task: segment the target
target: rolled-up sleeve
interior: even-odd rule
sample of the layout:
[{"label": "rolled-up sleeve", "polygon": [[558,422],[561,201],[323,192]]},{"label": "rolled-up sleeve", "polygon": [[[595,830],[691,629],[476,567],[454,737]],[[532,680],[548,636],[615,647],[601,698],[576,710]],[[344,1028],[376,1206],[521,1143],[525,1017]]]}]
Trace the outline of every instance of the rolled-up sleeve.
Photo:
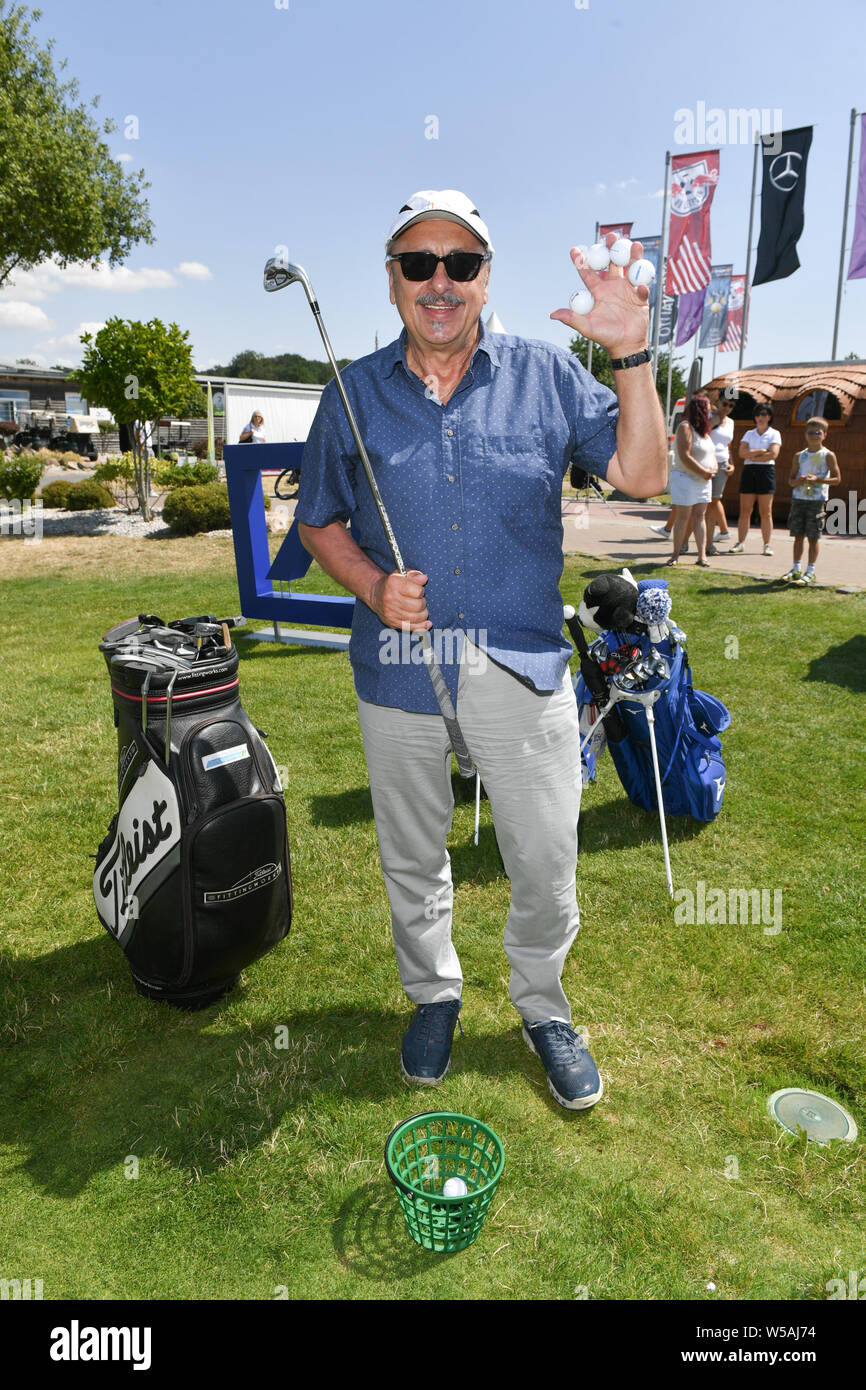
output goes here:
[{"label": "rolled-up sleeve", "polygon": [[616,437],[619,409],[616,395],[585,369],[575,356],[571,355],[570,359],[558,358],[556,384],[562,407],[571,427],[571,462],[601,478],[606,478],[609,461],[616,451]]},{"label": "rolled-up sleeve", "polygon": [[295,520],[312,527],[323,527],[337,521],[344,522],[351,518],[356,509],[349,464],[335,414],[338,404],[336,387],[332,381],[324,390],[303,451]]}]

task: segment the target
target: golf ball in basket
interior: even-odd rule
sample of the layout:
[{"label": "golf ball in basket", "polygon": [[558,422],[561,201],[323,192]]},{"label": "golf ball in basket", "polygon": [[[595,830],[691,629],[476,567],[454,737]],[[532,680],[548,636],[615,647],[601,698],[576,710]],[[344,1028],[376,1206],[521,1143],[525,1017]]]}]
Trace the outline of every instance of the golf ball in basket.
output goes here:
[{"label": "golf ball in basket", "polygon": [[628,265],[631,253],[631,241],[627,238],[622,237],[617,239],[611,246],[609,250],[609,255],[611,263],[617,266],[622,267]]},{"label": "golf ball in basket", "polygon": [[656,272],[653,263],[643,258],[633,262],[630,266],[627,273],[630,281],[634,286],[645,285],[649,286],[655,277]]},{"label": "golf ball in basket", "polygon": [[583,285],[570,295],[570,307],[575,314],[582,315],[586,315],[593,309],[595,302],[594,297],[590,291]]},{"label": "golf ball in basket", "polygon": [[605,243],[599,242],[591,246],[587,255],[588,266],[595,271],[599,272],[608,269],[611,257],[608,249]]},{"label": "golf ball in basket", "polygon": [[468,1191],[467,1185],[463,1179],[459,1177],[451,1177],[445,1180],[443,1187],[443,1195],[447,1197],[454,1197],[466,1195]]}]

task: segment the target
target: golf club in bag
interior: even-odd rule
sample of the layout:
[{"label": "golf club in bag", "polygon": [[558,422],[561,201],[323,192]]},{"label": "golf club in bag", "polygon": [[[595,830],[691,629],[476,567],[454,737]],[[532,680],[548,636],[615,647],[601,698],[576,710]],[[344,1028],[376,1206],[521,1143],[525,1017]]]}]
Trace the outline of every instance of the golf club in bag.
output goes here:
[{"label": "golf club in bag", "polygon": [[273,948],[289,931],[292,913],[292,887],[285,805],[278,772],[260,731],[252,724],[239,699],[238,656],[228,629],[238,620],[219,621],[211,615],[165,623],[155,615],[142,615],[113,627],[99,644],[109,670],[118,740],[118,810],[97,853],[93,889],[99,919],[125,952],[137,992],[188,1010],[206,1007],[234,986],[241,970]]},{"label": "golf club in bag", "polygon": [[[406,568],[345,388],[322,317],[307,274],[302,267],[289,263],[281,256],[269,258],[265,266],[263,279],[265,290],[271,294],[297,281],[303,287],[334,374],[337,387],[396,569],[404,577]],[[474,775],[475,769],[464,738],[441,670],[435,659],[429,632],[420,630],[423,657],[448,733],[461,776],[468,778]]]}]

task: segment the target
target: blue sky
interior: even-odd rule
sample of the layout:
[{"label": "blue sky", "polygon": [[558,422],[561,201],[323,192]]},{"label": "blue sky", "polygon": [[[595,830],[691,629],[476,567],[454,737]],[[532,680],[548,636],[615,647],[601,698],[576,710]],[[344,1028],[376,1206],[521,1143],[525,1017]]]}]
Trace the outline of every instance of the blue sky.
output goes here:
[{"label": "blue sky", "polygon": [[[469,1],[465,0],[158,0],[42,0],[41,38],[52,36],[86,97],[101,95],[99,111],[118,122],[110,147],[146,172],[157,241],[135,249],[121,275],[41,268],[0,292],[0,360],[78,361],[81,324],[98,325],[110,316],[171,319],[190,332],[197,366],[226,361],[241,348],[324,355],[301,290],[266,297],[260,285],[264,261],[281,244],[309,272],[338,356],[356,357],[393,338],[401,327],[387,296],[383,259],[384,233],[407,195],[420,188],[460,187],[473,198],[490,228],[496,250],[489,303],[510,333],[567,344],[571,333],[548,318],[577,285],[568,247],[592,240],[593,223],[633,219],[636,234],[659,233],[665,151],[686,152],[675,140],[676,111],[698,107],[780,109],[784,128],[813,124],[800,272],[755,291],[746,363],[827,359],[831,350],[850,108],[866,109],[862,1],[730,0],[723,8],[613,0]],[[721,146],[721,177],[712,213],[713,259],[745,271],[752,145]],[[846,284],[838,351],[866,354],[866,280]],[[735,354],[719,355],[717,370],[736,366]]]}]

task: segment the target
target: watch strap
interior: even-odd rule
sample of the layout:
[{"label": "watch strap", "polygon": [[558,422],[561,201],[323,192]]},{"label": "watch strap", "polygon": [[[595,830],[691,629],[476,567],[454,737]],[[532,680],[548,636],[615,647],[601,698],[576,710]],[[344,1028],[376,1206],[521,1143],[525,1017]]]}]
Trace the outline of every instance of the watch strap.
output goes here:
[{"label": "watch strap", "polygon": [[620,370],[638,366],[643,364],[652,360],[652,349],[648,347],[641,351],[627,356],[623,358],[611,359],[611,367],[615,370]]}]

